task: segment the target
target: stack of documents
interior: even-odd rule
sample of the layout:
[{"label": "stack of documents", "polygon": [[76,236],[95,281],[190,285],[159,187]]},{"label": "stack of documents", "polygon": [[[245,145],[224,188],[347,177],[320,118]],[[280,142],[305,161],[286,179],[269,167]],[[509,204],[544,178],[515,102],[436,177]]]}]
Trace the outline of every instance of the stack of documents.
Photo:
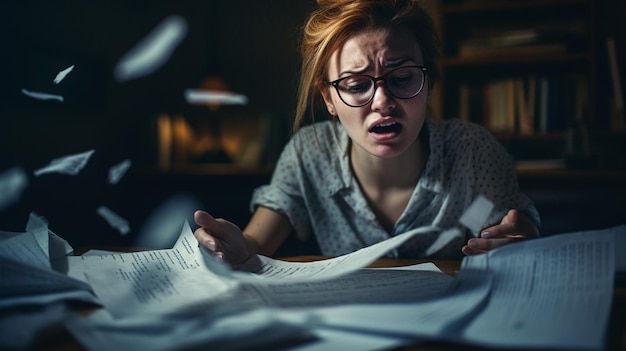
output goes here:
[{"label": "stack of documents", "polygon": [[[307,263],[284,262],[259,255],[260,269],[256,272],[233,271],[199,246],[188,223],[184,224],[177,242],[171,249],[124,253],[92,251],[80,256],[71,256],[71,247],[47,229],[45,222],[33,216],[25,233],[6,234],[0,247],[3,271],[9,272],[11,278],[2,277],[1,309],[14,313],[1,319],[3,331],[12,320],[13,324],[30,322],[35,314],[19,313],[15,306],[39,304],[38,313],[49,316],[34,324],[60,323],[86,348],[92,350],[129,349],[174,350],[199,347],[221,350],[234,350],[280,344],[285,350],[377,350],[417,344],[426,340],[442,340],[489,347],[517,348],[602,349],[613,295],[614,272],[625,263],[616,259],[616,252],[626,236],[626,226],[586,232],[570,233],[512,244],[484,254],[465,258],[460,271],[454,278],[443,273],[433,263],[390,269],[363,268],[414,236],[432,232],[435,228],[420,228],[344,256]],[[78,300],[103,305],[95,313],[75,314],[57,303]],[[6,252],[19,253],[10,258]]]},{"label": "stack of documents", "polygon": [[29,347],[36,334],[49,325],[62,321],[70,309],[72,303],[100,304],[89,285],[54,270],[50,262],[72,253],[73,249],[67,242],[49,230],[47,222],[35,214],[31,214],[25,232],[0,232],[0,349],[23,349]]}]

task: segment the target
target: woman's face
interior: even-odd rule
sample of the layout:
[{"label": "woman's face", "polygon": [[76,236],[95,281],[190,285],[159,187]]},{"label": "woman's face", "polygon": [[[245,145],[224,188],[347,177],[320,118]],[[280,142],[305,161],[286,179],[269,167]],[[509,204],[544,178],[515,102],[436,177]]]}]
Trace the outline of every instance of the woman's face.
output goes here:
[{"label": "woman's face", "polygon": [[[342,101],[334,87],[330,86],[322,92],[329,113],[338,117],[353,143],[353,152],[365,152],[381,158],[392,158],[402,154],[416,144],[425,119],[428,93],[428,83],[425,78],[423,89],[417,96],[407,99],[400,99],[391,95],[382,81],[377,81],[373,99],[362,107],[350,107]],[[380,77],[399,67],[415,65],[423,65],[421,51],[414,37],[407,30],[398,28],[384,28],[362,32],[349,39],[342,48],[333,54],[328,65],[328,81],[334,81],[341,78],[358,74]]]}]

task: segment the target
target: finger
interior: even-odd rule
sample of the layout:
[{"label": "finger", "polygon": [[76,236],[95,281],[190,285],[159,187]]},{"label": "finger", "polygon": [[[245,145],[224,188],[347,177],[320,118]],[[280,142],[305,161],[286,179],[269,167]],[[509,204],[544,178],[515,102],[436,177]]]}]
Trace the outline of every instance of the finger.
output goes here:
[{"label": "finger", "polygon": [[470,249],[475,250],[488,251],[501,246],[511,243],[515,239],[511,238],[499,238],[487,239],[477,238],[473,238],[469,240],[467,245]]},{"label": "finger", "polygon": [[199,243],[201,245],[210,251],[215,252],[219,247],[218,241],[203,228],[200,228],[194,231],[194,235],[196,239]]},{"label": "finger", "polygon": [[516,225],[513,223],[505,223],[503,224],[499,224],[485,229],[481,232],[480,237],[484,239],[505,238],[511,235],[516,234]]},{"label": "finger", "polygon": [[214,225],[215,221],[215,220],[208,212],[200,210],[198,210],[194,212],[194,220],[196,224],[203,228],[209,228]]},{"label": "finger", "polygon": [[519,211],[515,209],[510,209],[502,220],[501,223],[504,224],[510,223],[514,224],[518,222],[519,218]]},{"label": "finger", "polygon": [[478,249],[474,249],[468,246],[469,245],[465,245],[462,247],[462,251],[465,255],[470,256],[481,254],[485,253],[486,251]]},{"label": "finger", "polygon": [[219,218],[215,218],[211,216],[208,212],[199,210],[194,213],[194,220],[207,234],[212,236],[216,239],[227,240],[233,228],[239,228],[232,223],[226,220]]}]

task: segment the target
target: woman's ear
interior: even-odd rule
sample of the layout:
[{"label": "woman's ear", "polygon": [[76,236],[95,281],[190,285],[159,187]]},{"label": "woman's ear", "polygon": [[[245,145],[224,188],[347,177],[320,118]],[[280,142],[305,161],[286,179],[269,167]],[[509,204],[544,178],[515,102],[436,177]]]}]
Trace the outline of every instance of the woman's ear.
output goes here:
[{"label": "woman's ear", "polygon": [[335,109],[334,104],[330,95],[330,91],[329,89],[321,91],[321,94],[324,100],[327,110],[328,111],[330,115],[334,116],[338,115]]}]

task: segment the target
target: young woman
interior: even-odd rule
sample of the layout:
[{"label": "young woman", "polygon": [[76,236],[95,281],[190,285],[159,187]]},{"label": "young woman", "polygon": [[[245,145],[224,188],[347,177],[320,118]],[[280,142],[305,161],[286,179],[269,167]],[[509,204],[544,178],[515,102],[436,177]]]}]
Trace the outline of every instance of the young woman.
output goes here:
[{"label": "young woman", "polygon": [[[233,266],[238,267],[256,254],[271,256],[290,234],[302,240],[315,236],[323,254],[333,256],[345,254],[421,226],[435,226],[445,229],[457,226],[460,215],[478,195],[483,195],[495,204],[485,228],[477,233],[466,232],[429,257],[450,259],[480,253],[518,240],[539,237],[539,215],[530,200],[519,190],[512,162],[506,151],[488,131],[480,126],[455,120],[436,123],[428,119],[428,98],[437,77],[438,48],[436,32],[428,15],[413,0],[318,0],[319,8],[311,14],[305,25],[301,46],[303,61],[294,133],[279,159],[270,184],[256,190],[252,200],[254,212],[250,222],[242,232],[237,226],[222,219],[215,219],[203,211],[197,211],[193,217],[200,227],[194,233],[199,243]],[[423,257],[436,239],[437,233],[413,238],[389,255],[401,257]],[[324,107],[332,119],[301,127],[304,116],[318,105]]]}]

